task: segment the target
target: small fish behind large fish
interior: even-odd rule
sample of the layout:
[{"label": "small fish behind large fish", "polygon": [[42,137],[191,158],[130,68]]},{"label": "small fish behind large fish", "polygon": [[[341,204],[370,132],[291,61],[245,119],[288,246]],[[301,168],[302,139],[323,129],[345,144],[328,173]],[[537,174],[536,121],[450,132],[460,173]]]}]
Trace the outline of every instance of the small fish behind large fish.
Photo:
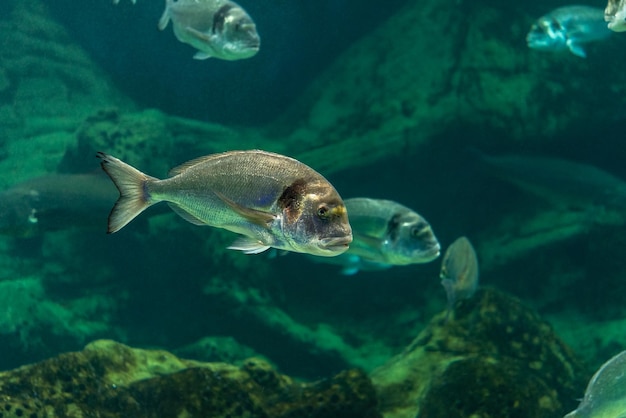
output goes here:
[{"label": "small fish behind large fish", "polygon": [[258,150],[245,151],[234,151],[210,155],[193,160],[171,170],[170,178],[161,180],[148,176],[118,159],[103,153],[98,153],[102,167],[118,188],[120,195],[109,216],[108,233],[117,232],[148,207],[165,200],[175,212],[186,220],[197,225],[207,225],[229,230],[245,236],[236,241],[228,248],[242,251],[247,254],[256,254],[271,248],[329,257],[338,255],[346,251],[353,238],[345,205],[336,190],[323,176],[299,161],[282,155]]},{"label": "small fish behind large fish", "polygon": [[325,263],[342,265],[342,274],[350,275],[362,271],[370,271],[386,269],[395,266],[427,263],[437,258],[440,253],[440,245],[429,223],[419,214],[407,207],[391,200],[366,198],[351,198],[344,201],[349,215],[354,238],[348,251],[337,257],[315,260]]},{"label": "small fish behind large fish", "polygon": [[583,44],[608,38],[611,33],[604,20],[604,10],[597,8],[578,5],[559,7],[538,19],[531,27],[526,39],[529,48],[548,51],[555,51],[568,50],[573,54],[580,57],[586,57],[586,53],[583,48]]},{"label": "small fish behind large fish", "polygon": [[213,57],[225,60],[237,60],[253,57],[260,49],[260,38],[256,30],[256,25],[246,11],[234,2],[226,0],[171,0],[166,0],[166,7],[158,25],[159,30],[164,30],[171,19],[174,33],[179,41],[190,45],[198,50],[193,58],[201,60]]}]

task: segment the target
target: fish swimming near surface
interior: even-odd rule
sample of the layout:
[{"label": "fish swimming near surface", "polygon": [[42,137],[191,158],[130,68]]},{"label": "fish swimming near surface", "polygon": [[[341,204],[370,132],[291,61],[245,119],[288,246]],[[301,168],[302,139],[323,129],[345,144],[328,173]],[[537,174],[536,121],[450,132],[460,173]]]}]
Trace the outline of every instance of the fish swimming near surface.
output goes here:
[{"label": "fish swimming near surface", "polygon": [[586,389],[584,396],[577,409],[567,414],[564,418],[622,418],[626,417],[626,351],[622,351],[603,364],[596,372],[590,380]]},{"label": "fish swimming near surface", "polygon": [[554,51],[568,50],[573,54],[583,58],[587,55],[582,45],[591,42],[606,39],[611,33],[604,20],[604,10],[597,8],[578,5],[559,7],[538,19],[532,26],[526,38],[528,47],[539,50]]},{"label": "fish swimming near surface", "polygon": [[281,155],[258,150],[245,151],[234,151],[205,156],[188,162],[170,171],[170,178],[162,180],[148,176],[116,158],[103,153],[98,153],[102,167],[118,188],[120,195],[109,216],[108,232],[112,233],[121,229],[146,208],[161,201],[166,201],[175,212],[186,220],[197,225],[207,225],[225,229],[243,235],[228,248],[242,251],[247,254],[260,253],[270,248],[330,257],[338,255],[346,251],[353,238],[345,205],[335,188],[321,175],[306,165],[294,159]]},{"label": "fish swimming near surface", "polygon": [[626,0],[608,0],[608,2],[604,12],[604,17],[606,22],[608,22],[607,27],[611,30],[615,32],[621,32],[626,31]]},{"label": "fish swimming near surface", "polygon": [[615,176],[593,165],[557,158],[541,156],[526,156],[513,154],[490,156],[473,149],[469,151],[479,163],[479,167],[489,174],[512,183],[521,188],[559,205],[577,206],[583,208],[595,205],[617,208],[626,208],[626,182]]},{"label": "fish swimming near surface", "polygon": [[440,255],[440,245],[429,223],[420,215],[409,208],[391,200],[364,198],[352,198],[344,200],[350,219],[353,235],[353,240],[348,251],[340,256],[329,259],[318,259],[319,262],[341,265],[343,274],[350,275],[362,271],[380,270],[396,266],[431,262]]},{"label": "fish swimming near surface", "polygon": [[260,49],[260,38],[257,32],[255,23],[242,7],[231,1],[225,0],[166,0],[166,8],[158,24],[159,30],[164,30],[171,19],[173,26],[174,34],[179,41],[190,45],[198,50],[193,58],[201,60],[213,57],[225,60],[238,60],[253,57]]},{"label": "fish swimming near surface", "polygon": [[4,191],[0,192],[0,233],[21,237],[30,237],[42,232],[81,226],[89,227],[97,224],[97,220],[107,213],[110,207],[110,203],[115,197],[117,193],[115,188],[104,174],[54,174],[33,178],[17,184]]},{"label": "fish swimming near surface", "polygon": [[446,292],[448,303],[448,315],[452,310],[456,301],[471,298],[474,294],[478,286],[479,276],[479,268],[476,253],[471,243],[466,237],[462,236],[454,241],[447,249],[442,261],[440,273],[441,282]]}]

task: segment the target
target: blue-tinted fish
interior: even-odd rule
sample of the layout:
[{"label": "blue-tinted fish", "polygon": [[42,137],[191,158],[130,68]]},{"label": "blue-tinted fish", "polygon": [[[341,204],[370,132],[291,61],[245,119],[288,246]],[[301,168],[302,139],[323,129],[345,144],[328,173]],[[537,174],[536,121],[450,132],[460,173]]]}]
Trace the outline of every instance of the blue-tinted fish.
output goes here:
[{"label": "blue-tinted fish", "polygon": [[607,6],[606,6],[604,14],[605,21],[608,22],[608,28],[615,32],[621,32],[626,31],[626,0],[608,0]]},{"label": "blue-tinted fish", "polygon": [[316,260],[321,262],[341,265],[343,274],[354,274],[361,270],[368,271],[385,269],[395,266],[424,263],[431,261],[438,257],[440,252],[440,245],[430,225],[422,216],[405,206],[390,200],[363,198],[352,198],[344,200],[349,215],[353,233],[353,240],[348,251],[340,256],[330,259]]},{"label": "blue-tinted fish", "polygon": [[277,154],[257,150],[247,151],[234,151],[210,155],[193,160],[171,170],[169,179],[161,180],[148,176],[118,159],[103,153],[98,153],[102,167],[118,188],[120,195],[109,216],[108,233],[118,231],[148,207],[165,200],[174,211],[186,220],[197,225],[208,225],[233,231],[244,236],[228,247],[249,254],[259,253],[271,248],[329,257],[335,256],[346,251],[353,238],[345,205],[334,187],[320,174],[297,160]]},{"label": "blue-tinted fish", "polygon": [[551,157],[513,155],[515,154],[491,156],[472,150],[473,155],[477,157],[483,169],[489,173],[558,204],[562,204],[585,207],[596,204],[609,207],[626,208],[626,182],[607,172],[592,165]]},{"label": "blue-tinted fish", "polygon": [[0,192],[0,233],[23,237],[28,237],[40,232],[81,226],[92,226],[107,212],[111,201],[116,195],[116,190],[104,174],[52,174],[45,176],[37,177],[17,184],[4,191]]},{"label": "blue-tinted fish", "polygon": [[166,28],[170,20],[172,21],[174,33],[177,39],[182,42],[190,45],[199,51],[194,55],[194,59],[205,59],[214,57],[225,60],[237,60],[252,57],[260,50],[260,38],[257,32],[255,24],[249,15],[237,3],[227,0],[171,0],[166,0],[166,7],[157,27],[161,30]]},{"label": "blue-tinted fish", "polygon": [[453,308],[457,300],[467,299],[473,296],[478,286],[479,274],[478,260],[474,249],[469,240],[464,236],[455,240],[448,248],[442,260],[442,264],[440,274],[441,282],[447,294],[448,306],[448,314]]},{"label": "blue-tinted fish", "polygon": [[581,57],[587,57],[582,45],[591,42],[606,39],[611,33],[604,20],[604,10],[588,6],[572,5],[558,8],[538,19],[531,27],[526,39],[529,48],[540,50],[555,51],[568,50],[575,55]]},{"label": "blue-tinted fish", "polygon": [[564,416],[567,418],[626,418],[626,351],[622,351],[602,365],[596,372],[590,380],[586,389],[584,396],[577,409]]}]

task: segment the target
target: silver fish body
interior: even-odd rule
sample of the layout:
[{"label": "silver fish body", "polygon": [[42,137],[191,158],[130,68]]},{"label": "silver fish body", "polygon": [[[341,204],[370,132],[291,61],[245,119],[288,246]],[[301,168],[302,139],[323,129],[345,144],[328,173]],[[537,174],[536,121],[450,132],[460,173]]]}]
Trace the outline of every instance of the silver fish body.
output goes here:
[{"label": "silver fish body", "polygon": [[611,30],[615,32],[621,32],[626,31],[626,0],[608,0],[607,6],[606,6],[604,14],[605,21],[608,22],[607,27]]},{"label": "silver fish body", "polygon": [[447,249],[442,260],[442,264],[440,274],[441,282],[446,292],[448,301],[448,312],[450,312],[457,300],[467,299],[474,295],[478,286],[479,274],[478,260],[474,249],[469,240],[465,237],[458,237]]},{"label": "silver fish body", "polygon": [[367,271],[384,269],[394,266],[424,263],[431,261],[438,257],[440,252],[440,245],[429,223],[420,215],[409,208],[391,200],[364,198],[352,198],[344,200],[349,215],[353,233],[353,240],[348,251],[338,257],[318,261],[341,265],[343,274],[354,274],[362,270]]},{"label": "silver fish body", "polygon": [[626,351],[622,351],[603,364],[590,379],[583,398],[580,403],[577,409],[567,414],[564,418],[618,418],[626,416]]},{"label": "silver fish body", "polygon": [[260,49],[260,38],[256,30],[256,26],[252,19],[243,8],[229,0],[170,0],[166,0],[166,7],[157,27],[161,30],[166,28],[170,20],[172,21],[174,34],[179,41],[190,45],[199,51],[193,57],[197,59],[205,59],[214,57],[225,60],[237,60],[253,57]]},{"label": "silver fish body", "polygon": [[573,5],[558,8],[538,19],[532,26],[526,38],[528,47],[539,50],[554,51],[568,50],[573,54],[580,57],[587,57],[582,45],[591,42],[606,39],[611,33],[604,20],[604,13],[602,9],[586,6]]},{"label": "silver fish body", "polygon": [[323,176],[299,161],[282,155],[257,150],[247,151],[234,151],[206,156],[188,162],[170,171],[170,178],[161,180],[146,175],[118,159],[103,153],[98,153],[102,167],[119,189],[120,197],[113,208],[109,217],[109,233],[116,232],[149,206],[165,200],[174,211],[188,221],[198,225],[207,225],[229,230],[244,236],[229,247],[249,254],[257,253],[273,248],[322,256],[335,256],[346,251],[353,238],[345,206],[337,191]]}]

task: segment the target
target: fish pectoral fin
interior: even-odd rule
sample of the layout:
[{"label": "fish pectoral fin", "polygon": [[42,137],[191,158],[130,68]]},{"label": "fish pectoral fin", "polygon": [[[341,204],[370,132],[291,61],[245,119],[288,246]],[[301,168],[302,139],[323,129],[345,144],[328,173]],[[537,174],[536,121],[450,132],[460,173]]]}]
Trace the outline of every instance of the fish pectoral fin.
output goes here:
[{"label": "fish pectoral fin", "polygon": [[251,222],[261,226],[269,229],[270,225],[276,218],[276,216],[270,213],[258,210],[245,207],[233,201],[222,194],[214,191],[217,196],[237,213]]},{"label": "fish pectoral fin", "polygon": [[209,53],[201,51],[198,51],[195,55],[194,53],[193,59],[202,60],[208,59],[212,57]]},{"label": "fish pectoral fin", "polygon": [[211,36],[197,30],[191,27],[187,26],[185,29],[188,33],[199,40],[203,41],[204,42],[211,42]]},{"label": "fish pectoral fin", "polygon": [[187,221],[195,225],[206,225],[206,223],[183,209],[179,206],[174,203],[168,202],[168,204],[173,211],[178,215]]},{"label": "fish pectoral fin", "polygon": [[586,53],[582,47],[582,46],[569,39],[566,43],[567,46],[571,53],[572,53],[577,56],[584,58],[586,58]]},{"label": "fish pectoral fin", "polygon": [[266,245],[260,241],[247,237],[240,237],[231,244],[227,249],[237,250],[241,251],[245,254],[258,254],[267,250],[271,247]]}]

